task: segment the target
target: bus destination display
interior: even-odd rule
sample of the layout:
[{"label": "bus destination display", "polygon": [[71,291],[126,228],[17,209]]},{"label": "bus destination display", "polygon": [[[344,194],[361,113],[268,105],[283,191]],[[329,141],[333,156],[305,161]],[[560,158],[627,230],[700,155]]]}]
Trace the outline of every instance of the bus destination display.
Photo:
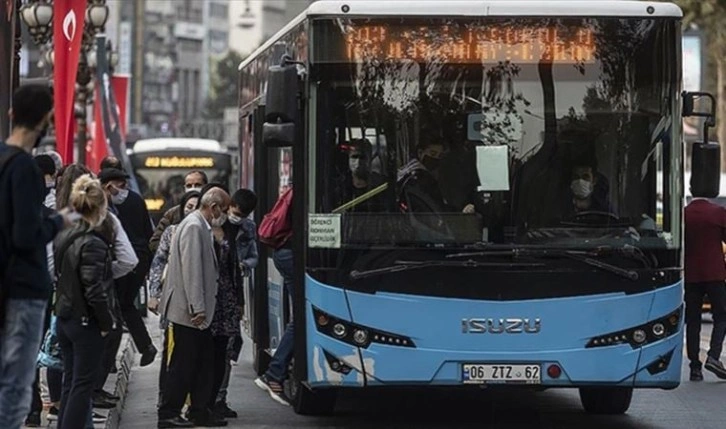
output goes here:
[{"label": "bus destination display", "polygon": [[178,156],[165,156],[161,157],[157,156],[151,156],[146,158],[143,165],[147,168],[214,168],[215,162],[213,157]]},{"label": "bus destination display", "polygon": [[422,61],[439,60],[455,63],[495,63],[507,61],[515,63],[537,63],[541,61],[557,63],[594,63],[596,50],[592,29],[587,28],[557,27],[533,27],[498,25],[485,25],[469,26],[465,28],[445,26],[386,26],[382,25],[364,26],[356,26],[350,28],[345,37],[346,59],[351,62],[375,60],[403,60]]}]

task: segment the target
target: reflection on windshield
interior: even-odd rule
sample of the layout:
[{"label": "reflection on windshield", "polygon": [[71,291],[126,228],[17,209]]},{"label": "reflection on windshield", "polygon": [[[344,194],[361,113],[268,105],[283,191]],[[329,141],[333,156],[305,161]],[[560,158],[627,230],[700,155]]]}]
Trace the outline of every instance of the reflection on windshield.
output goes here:
[{"label": "reflection on windshield", "polygon": [[377,20],[316,20],[314,32],[321,46],[314,55],[311,72],[317,85],[315,93],[318,155],[315,213],[343,213],[343,244],[510,243],[578,243],[585,246],[605,240],[625,240],[663,247],[679,242],[680,151],[670,147],[675,131],[672,118],[677,88],[675,21],[643,19],[533,19],[463,20],[420,19],[414,22]]}]

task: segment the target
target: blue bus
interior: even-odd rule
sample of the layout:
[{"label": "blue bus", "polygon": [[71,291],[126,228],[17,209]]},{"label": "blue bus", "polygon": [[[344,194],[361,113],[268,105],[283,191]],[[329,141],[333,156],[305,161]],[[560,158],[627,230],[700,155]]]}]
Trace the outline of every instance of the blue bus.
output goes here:
[{"label": "blue bus", "polygon": [[[256,372],[263,373],[288,319],[295,323],[294,361],[286,388],[297,413],[307,414],[331,413],[341,389],[404,386],[430,386],[512,388],[578,388],[585,411],[617,415],[627,411],[635,388],[674,389],[680,384],[683,335],[683,115],[707,115],[706,133],[714,117],[694,111],[694,101],[705,94],[681,93],[681,9],[670,3],[630,1],[317,1],[239,65],[241,183],[259,194],[258,223],[283,191],[292,185],[295,265],[294,292],[288,297],[266,247],[262,249],[260,265],[245,293]],[[700,162],[719,162],[706,137],[697,149]],[[702,187],[714,178],[703,170]]]}]

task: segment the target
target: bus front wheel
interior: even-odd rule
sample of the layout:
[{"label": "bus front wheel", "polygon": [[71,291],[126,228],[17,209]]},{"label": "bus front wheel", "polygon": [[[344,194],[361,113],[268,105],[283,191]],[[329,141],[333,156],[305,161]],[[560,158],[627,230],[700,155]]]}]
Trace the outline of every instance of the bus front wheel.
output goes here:
[{"label": "bus front wheel", "polygon": [[588,387],[579,389],[581,402],[585,411],[591,414],[616,415],[625,413],[629,408],[632,399],[633,389],[625,387]]}]

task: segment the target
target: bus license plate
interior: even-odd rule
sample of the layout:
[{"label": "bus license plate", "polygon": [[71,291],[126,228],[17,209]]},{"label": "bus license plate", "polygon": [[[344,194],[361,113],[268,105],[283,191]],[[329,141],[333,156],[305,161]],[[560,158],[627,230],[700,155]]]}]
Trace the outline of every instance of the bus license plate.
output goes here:
[{"label": "bus license plate", "polygon": [[502,383],[512,383],[537,384],[541,383],[541,369],[540,365],[531,364],[527,365],[493,364],[462,364],[462,379],[463,383],[468,384]]}]

